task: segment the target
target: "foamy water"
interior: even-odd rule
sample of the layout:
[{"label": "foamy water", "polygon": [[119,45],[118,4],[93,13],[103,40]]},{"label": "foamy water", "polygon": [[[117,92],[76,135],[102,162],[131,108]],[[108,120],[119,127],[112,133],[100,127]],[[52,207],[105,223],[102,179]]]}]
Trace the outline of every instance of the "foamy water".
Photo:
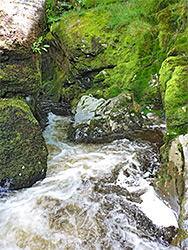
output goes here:
[{"label": "foamy water", "polygon": [[49,151],[47,178],[30,188],[11,193],[1,199],[0,210],[0,250],[15,250],[19,249],[34,250],[42,249],[57,250],[78,250],[106,249],[119,250],[123,249],[148,250],[179,249],[174,247],[164,246],[151,232],[150,225],[153,229],[154,225],[167,227],[172,225],[177,227],[177,221],[174,213],[156,194],[151,184],[159,165],[157,153],[151,144],[143,141],[130,142],[126,139],[117,140],[111,143],[97,144],[74,144],[67,141],[66,136],[67,125],[71,122],[71,117],[61,117],[49,113],[49,125],[44,132]]}]

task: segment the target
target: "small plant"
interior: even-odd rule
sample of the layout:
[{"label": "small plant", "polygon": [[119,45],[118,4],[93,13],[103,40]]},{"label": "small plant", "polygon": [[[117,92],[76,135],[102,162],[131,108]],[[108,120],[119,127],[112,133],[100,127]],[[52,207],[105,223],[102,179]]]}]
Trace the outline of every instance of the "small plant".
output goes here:
[{"label": "small plant", "polygon": [[38,53],[41,54],[42,53],[41,50],[45,50],[43,51],[47,52],[47,48],[48,48],[51,46],[46,44],[45,45],[41,44],[43,43],[43,36],[42,36],[40,37],[39,37],[38,41],[33,43],[32,49],[34,53]]}]

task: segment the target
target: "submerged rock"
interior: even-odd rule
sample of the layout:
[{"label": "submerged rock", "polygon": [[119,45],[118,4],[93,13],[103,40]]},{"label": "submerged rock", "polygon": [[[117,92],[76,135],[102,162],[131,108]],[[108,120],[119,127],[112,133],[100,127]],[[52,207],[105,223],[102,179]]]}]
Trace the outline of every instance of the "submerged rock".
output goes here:
[{"label": "submerged rock", "polygon": [[5,182],[9,183],[10,189],[19,189],[25,187],[29,187],[37,181],[45,177],[47,168],[47,150],[40,126],[37,121],[34,117],[29,107],[24,100],[10,99],[0,99],[0,181],[0,186],[5,188]]},{"label": "submerged rock", "polygon": [[83,141],[87,142],[92,141],[109,140],[110,138],[125,137],[130,137],[133,131],[142,129],[142,117],[136,105],[132,99],[132,94],[123,93],[116,97],[106,101],[103,99],[97,99],[91,96],[83,96],[75,109],[75,121],[69,130],[68,137],[72,140],[79,142],[79,141]]}]

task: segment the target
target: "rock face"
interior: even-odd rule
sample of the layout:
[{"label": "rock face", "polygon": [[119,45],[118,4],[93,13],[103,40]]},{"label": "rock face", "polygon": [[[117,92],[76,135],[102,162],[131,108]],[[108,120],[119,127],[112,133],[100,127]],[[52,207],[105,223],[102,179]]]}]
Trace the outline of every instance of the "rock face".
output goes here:
[{"label": "rock face", "polygon": [[37,42],[42,33],[42,30],[44,26],[45,0],[26,0],[22,1],[14,0],[1,0],[0,7],[0,149],[0,185],[2,189],[10,185],[10,189],[17,189],[30,186],[38,180],[45,177],[47,166],[47,151],[40,127],[33,114],[36,115],[36,103],[41,83],[40,55],[33,46],[38,46]]},{"label": "rock face", "polygon": [[10,189],[17,189],[30,186],[38,180],[44,178],[46,173],[47,167],[47,150],[44,139],[42,135],[41,129],[38,123],[32,114],[29,107],[25,101],[14,99],[0,99],[0,186],[3,187],[6,180],[11,181]]},{"label": "rock face", "polygon": [[162,161],[165,157],[169,158],[167,162],[162,164],[160,175],[164,178],[159,179],[156,187],[159,193],[169,204],[176,212],[178,216],[179,220],[179,231],[176,237],[171,244],[178,246],[182,249],[188,249],[188,230],[187,223],[188,209],[187,211],[188,203],[188,134],[180,135],[171,141],[168,150],[164,144],[162,152],[163,154]]},{"label": "rock face", "polygon": [[[159,77],[161,94],[165,112],[166,124],[167,130],[164,136],[164,141],[165,143],[161,149],[162,159],[157,186],[157,189],[161,195],[165,198],[174,209],[180,217],[179,221],[183,226],[182,220],[186,211],[184,205],[187,194],[186,190],[188,186],[186,174],[187,170],[187,154],[188,150],[187,148],[188,138],[186,133],[188,132],[188,107],[187,103],[188,91],[188,75],[187,58],[183,52],[178,55],[169,56],[163,63],[160,70],[160,79]],[[185,235],[185,230],[180,227],[179,235],[174,242],[181,244],[182,231]]]},{"label": "rock face", "polygon": [[142,117],[140,113],[136,108],[135,104],[132,98],[131,94],[123,93],[116,97],[106,101],[103,99],[97,99],[93,97],[89,96],[83,96],[74,111],[75,113],[75,121],[73,125],[69,131],[69,139],[79,142],[80,141],[89,142],[93,141],[108,140],[113,137],[113,138],[120,137],[130,137],[131,132],[138,130],[142,128]]}]

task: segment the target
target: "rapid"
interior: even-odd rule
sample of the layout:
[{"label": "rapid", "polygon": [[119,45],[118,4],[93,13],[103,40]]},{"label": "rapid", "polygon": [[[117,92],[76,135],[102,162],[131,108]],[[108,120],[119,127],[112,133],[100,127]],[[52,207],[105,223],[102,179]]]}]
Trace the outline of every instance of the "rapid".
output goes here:
[{"label": "rapid", "polygon": [[72,118],[68,116],[59,116],[49,113],[49,122],[44,132],[45,138],[49,152],[47,177],[30,188],[9,192],[1,195],[0,204],[0,250],[18,250],[22,249],[31,250],[101,250],[105,249],[112,250],[172,250],[179,249],[168,245],[168,232],[167,228],[178,227],[176,214],[156,193],[152,185],[157,173],[160,161],[157,145],[141,139],[131,141],[127,139],[123,139],[97,144],[75,144],[67,140],[67,130]]}]

